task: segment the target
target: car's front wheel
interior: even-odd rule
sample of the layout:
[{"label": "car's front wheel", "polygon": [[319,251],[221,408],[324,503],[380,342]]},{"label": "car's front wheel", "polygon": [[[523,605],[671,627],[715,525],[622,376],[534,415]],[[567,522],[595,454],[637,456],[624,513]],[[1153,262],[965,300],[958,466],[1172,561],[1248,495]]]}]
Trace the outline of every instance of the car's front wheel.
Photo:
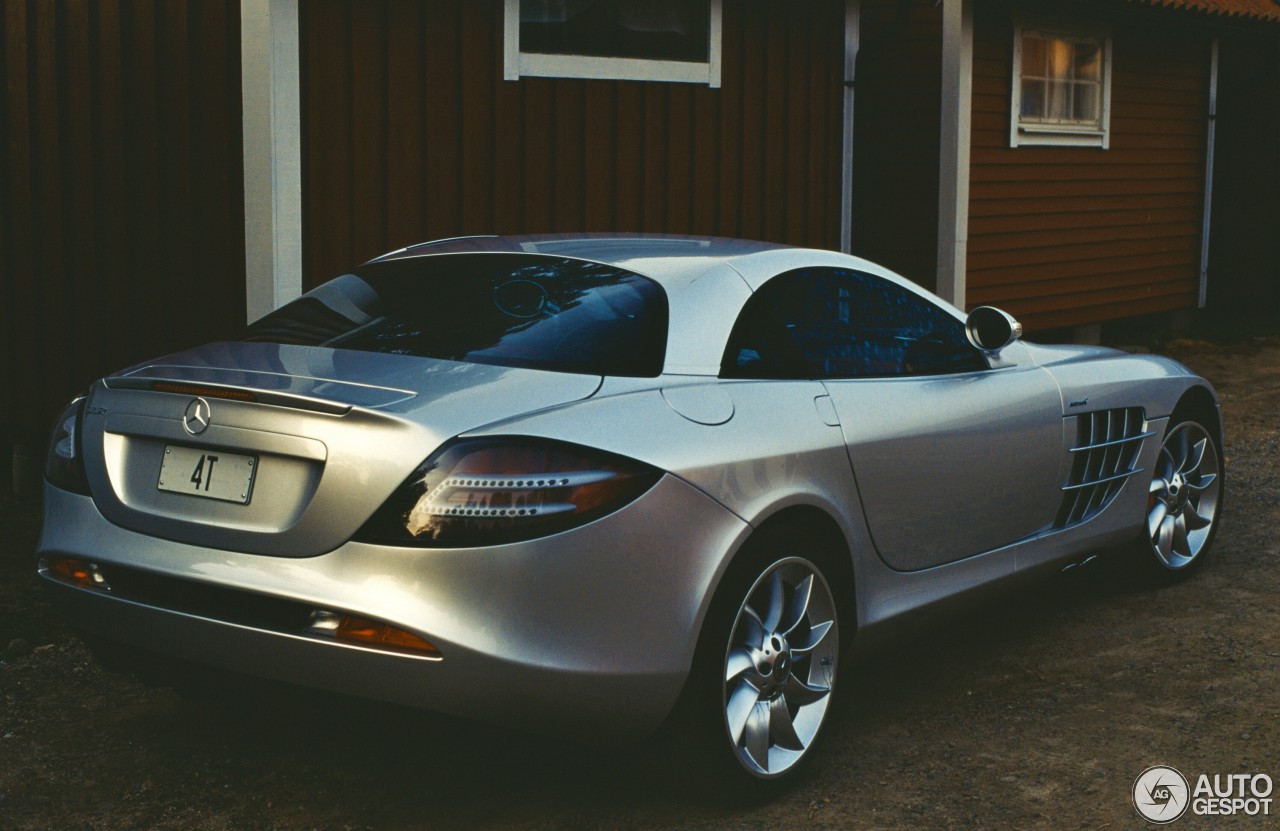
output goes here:
[{"label": "car's front wheel", "polygon": [[1202,562],[1216,533],[1223,495],[1222,456],[1216,434],[1194,419],[1174,417],[1167,431],[1155,467],[1150,490],[1143,546],[1150,571],[1165,578],[1185,576]]}]

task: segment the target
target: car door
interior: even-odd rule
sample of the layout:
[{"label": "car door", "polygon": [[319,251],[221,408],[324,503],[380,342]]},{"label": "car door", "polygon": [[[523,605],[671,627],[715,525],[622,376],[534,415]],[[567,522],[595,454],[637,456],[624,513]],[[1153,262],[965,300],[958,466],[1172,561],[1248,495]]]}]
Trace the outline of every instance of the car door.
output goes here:
[{"label": "car door", "polygon": [[838,268],[810,268],[780,274],[763,285],[745,308],[726,357],[726,371],[777,377],[805,376],[822,379],[838,415],[870,533],[881,559],[897,570],[920,570],[993,550],[1033,535],[1051,524],[1061,498],[1058,479],[1062,444],[1061,398],[1049,373],[1029,362],[992,368],[981,352],[968,343],[961,319],[920,292],[875,275]]}]

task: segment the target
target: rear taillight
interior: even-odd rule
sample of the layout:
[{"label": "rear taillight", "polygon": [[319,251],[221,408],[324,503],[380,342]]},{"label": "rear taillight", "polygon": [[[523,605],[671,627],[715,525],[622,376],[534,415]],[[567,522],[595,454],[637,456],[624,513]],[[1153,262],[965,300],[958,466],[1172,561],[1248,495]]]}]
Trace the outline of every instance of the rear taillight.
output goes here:
[{"label": "rear taillight", "polygon": [[605,516],[633,501],[655,484],[662,472],[645,464],[605,452],[560,442],[517,438],[508,439],[466,439],[449,443],[422,464],[356,534],[356,541],[405,546],[442,547],[469,547],[515,542],[553,534]]},{"label": "rear taillight", "polygon": [[52,484],[62,489],[88,495],[89,490],[85,474],[81,449],[81,430],[85,400],[83,396],[72,401],[64,410],[54,425],[46,460],[45,477]]}]

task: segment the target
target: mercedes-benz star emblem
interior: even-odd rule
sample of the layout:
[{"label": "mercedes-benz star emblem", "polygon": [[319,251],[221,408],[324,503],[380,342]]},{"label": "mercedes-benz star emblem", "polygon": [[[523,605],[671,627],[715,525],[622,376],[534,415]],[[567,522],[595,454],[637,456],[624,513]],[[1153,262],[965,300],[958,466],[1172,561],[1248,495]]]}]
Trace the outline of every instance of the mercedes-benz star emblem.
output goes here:
[{"label": "mercedes-benz star emblem", "polygon": [[211,411],[208,402],[202,398],[196,398],[191,401],[185,411],[183,419],[183,427],[190,435],[198,435],[204,432],[209,425],[211,417]]}]

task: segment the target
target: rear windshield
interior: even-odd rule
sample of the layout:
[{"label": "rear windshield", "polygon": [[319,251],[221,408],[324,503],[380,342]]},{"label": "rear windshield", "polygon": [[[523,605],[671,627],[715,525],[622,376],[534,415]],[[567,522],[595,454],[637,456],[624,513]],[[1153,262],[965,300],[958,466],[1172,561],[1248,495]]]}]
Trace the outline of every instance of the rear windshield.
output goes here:
[{"label": "rear windshield", "polygon": [[665,292],[650,279],[604,264],[533,254],[480,254],[466,253],[416,257],[371,263],[320,287],[249,326],[241,340],[321,346],[575,373],[651,377],[662,373],[668,316]]}]

